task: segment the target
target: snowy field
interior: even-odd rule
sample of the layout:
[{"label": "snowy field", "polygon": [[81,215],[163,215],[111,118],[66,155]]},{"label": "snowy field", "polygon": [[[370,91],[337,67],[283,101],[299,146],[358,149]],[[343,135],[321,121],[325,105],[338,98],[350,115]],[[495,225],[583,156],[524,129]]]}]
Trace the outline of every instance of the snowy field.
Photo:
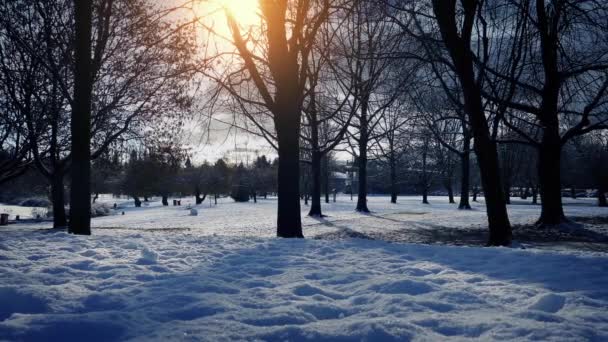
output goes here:
[{"label": "snowy field", "polygon": [[[236,204],[224,199],[218,206],[200,205],[198,216],[189,216],[189,211],[183,207],[162,207],[157,201],[136,209],[127,201],[103,197],[104,202],[120,204],[116,215],[93,219],[93,237],[79,237],[47,229],[49,222],[14,224],[0,229],[0,341],[113,341],[117,340],[162,341],[253,341],[393,341],[500,340],[608,341],[608,254],[596,252],[421,245],[359,239],[331,240],[286,240],[274,238],[275,199],[262,200],[258,203]],[[429,229],[482,227],[486,220],[481,202],[471,211],[459,211],[442,197],[430,197],[431,205],[422,205],[417,197],[402,197],[398,205],[389,205],[387,197],[370,197],[371,216],[354,213],[350,197],[338,197],[338,202],[323,206],[328,217],[322,221],[304,217],[304,233],[308,238],[344,230],[366,233],[417,228]],[[608,210],[594,207],[591,199],[567,200],[566,213],[571,216],[608,216]],[[521,224],[533,222],[540,208],[519,202],[509,207],[512,223]]]}]

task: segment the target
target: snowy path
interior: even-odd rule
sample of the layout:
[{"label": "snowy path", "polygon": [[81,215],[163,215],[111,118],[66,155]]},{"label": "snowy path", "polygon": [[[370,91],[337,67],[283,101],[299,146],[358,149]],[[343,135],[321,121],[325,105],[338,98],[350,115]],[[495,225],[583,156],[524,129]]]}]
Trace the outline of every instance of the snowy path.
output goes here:
[{"label": "snowy path", "polygon": [[0,340],[99,341],[134,339],[144,341],[190,340],[229,341],[235,340],[344,341],[434,341],[450,339],[512,340],[599,341],[608,340],[608,257],[586,253],[553,253],[526,250],[425,246],[362,240],[333,241],[222,237],[177,233],[127,233],[105,230],[92,237],[77,237],[57,232],[27,232],[5,231],[0,246]]}]

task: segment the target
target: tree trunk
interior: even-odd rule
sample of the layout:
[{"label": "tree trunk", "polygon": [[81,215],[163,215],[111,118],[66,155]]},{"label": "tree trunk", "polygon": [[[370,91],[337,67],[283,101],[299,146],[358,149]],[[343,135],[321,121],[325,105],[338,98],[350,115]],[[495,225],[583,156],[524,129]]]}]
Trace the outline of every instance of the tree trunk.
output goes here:
[{"label": "tree trunk", "polygon": [[543,137],[539,151],[538,172],[540,186],[541,208],[541,215],[537,223],[540,225],[558,225],[566,220],[563,210],[561,192],[561,181],[560,168],[561,146],[558,126],[550,127],[545,126]]},{"label": "tree trunk", "polygon": [[510,197],[510,187],[511,189],[510,181],[507,179],[505,179],[504,184],[505,204],[511,204]]},{"label": "tree trunk", "polygon": [[390,164],[390,173],[391,199],[391,203],[396,204],[397,202],[398,195],[397,182],[396,167],[396,163],[394,155],[394,151],[391,151]]},{"label": "tree trunk", "polygon": [[63,172],[56,170],[51,181],[51,195],[53,214],[53,228],[63,228],[67,226],[67,219],[65,210],[64,187],[64,179]]},{"label": "tree trunk", "polygon": [[303,238],[301,220],[300,201],[299,197],[300,193],[299,185],[300,179],[300,162],[299,158],[300,148],[299,138],[300,132],[300,109],[297,105],[298,100],[296,96],[291,96],[283,103],[277,103],[277,107],[282,108],[279,115],[275,118],[278,141],[278,204],[277,227],[277,236],[287,238]]},{"label": "tree trunk", "polygon": [[486,206],[490,230],[490,235],[488,244],[494,246],[509,245],[512,237],[511,228],[507,213],[505,199],[499,175],[498,156],[495,142],[491,141],[488,135],[484,135],[481,137],[476,137],[474,145],[480,169],[482,184]]},{"label": "tree trunk", "polygon": [[196,205],[202,204],[204,201],[206,197],[206,195],[205,193],[203,197],[201,197],[201,193],[199,188],[198,185],[195,189],[195,201]]},{"label": "tree trunk", "polygon": [[167,206],[169,205],[168,200],[168,196],[164,194],[162,196],[162,204],[163,206]]},{"label": "tree trunk", "polygon": [[99,197],[99,193],[96,192],[92,200],[92,203],[96,203],[96,201]]},{"label": "tree trunk", "polygon": [[138,196],[133,195],[134,203],[135,207],[141,207],[142,203]]},{"label": "tree trunk", "polygon": [[325,203],[330,203],[330,176],[329,161],[329,157],[328,159],[326,155],[325,170],[324,174],[325,178],[324,182],[325,192]]},{"label": "tree trunk", "polygon": [[214,194],[214,204],[217,205],[218,194]]},{"label": "tree trunk", "polygon": [[71,166],[70,219],[69,232],[82,235],[90,235],[91,207],[90,185],[91,163],[90,141],[91,137],[90,127],[92,82],[91,40],[92,24],[92,0],[74,0],[75,18],[75,62],[74,85],[74,104],[71,121]]},{"label": "tree trunk", "polygon": [[367,98],[362,101],[361,116],[359,122],[360,126],[359,149],[358,172],[358,194],[356,210],[357,211],[365,213],[370,213],[367,204],[367,158],[368,130],[367,114],[368,104]]},{"label": "tree trunk", "polygon": [[532,204],[538,204],[538,190],[537,186],[532,186]]},{"label": "tree trunk", "polygon": [[[496,246],[501,245],[507,245],[511,243],[512,234],[500,177],[499,160],[495,141],[493,141],[488,130],[488,123],[483,106],[480,86],[476,79],[476,74],[474,68],[474,58],[472,54],[470,36],[464,34],[460,36],[458,26],[456,2],[446,2],[439,0],[433,0],[433,10],[444,42],[453,62],[456,75],[458,76],[462,90],[465,112],[468,116],[474,140],[474,148],[480,170],[482,186],[485,198],[490,235],[489,236],[488,245]],[[469,25],[461,30],[469,33],[474,25],[478,2],[467,2],[464,14],[464,25]]]},{"label": "tree trunk", "polygon": [[469,201],[470,161],[469,163],[470,153],[470,138],[465,138],[464,144],[465,144],[461,158],[461,178],[460,197],[459,210],[470,210],[471,208]]},{"label": "tree trunk", "polygon": [[453,189],[450,181],[449,181],[447,182],[446,182],[445,186],[448,193],[449,202],[450,204],[454,204],[455,202],[454,198]]},{"label": "tree trunk", "polygon": [[606,190],[601,187],[599,188],[598,189],[597,195],[598,199],[598,206],[601,207],[608,207],[608,203],[606,198],[605,191]]},{"label": "tree trunk", "polygon": [[312,184],[312,194],[311,207],[308,215],[314,217],[322,217],[321,200],[321,154],[317,151],[312,151],[312,159],[311,168],[313,181]]},{"label": "tree trunk", "polygon": [[574,199],[576,199],[577,198],[576,193],[576,189],[573,187],[571,187],[570,190],[571,194],[571,198]]},{"label": "tree trunk", "polygon": [[426,143],[423,151],[422,160],[423,164],[422,165],[422,180],[421,184],[422,196],[423,197],[422,202],[424,204],[429,204],[428,199],[428,188],[427,169],[426,171],[427,163],[427,156]]}]

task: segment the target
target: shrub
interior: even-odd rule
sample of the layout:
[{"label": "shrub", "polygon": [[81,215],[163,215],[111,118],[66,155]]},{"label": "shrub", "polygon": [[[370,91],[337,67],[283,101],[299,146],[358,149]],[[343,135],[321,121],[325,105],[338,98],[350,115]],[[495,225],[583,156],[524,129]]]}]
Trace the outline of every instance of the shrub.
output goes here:
[{"label": "shrub", "polygon": [[232,187],[232,190],[230,196],[235,202],[248,202],[250,198],[249,197],[249,190],[247,186],[240,185],[236,185]]}]

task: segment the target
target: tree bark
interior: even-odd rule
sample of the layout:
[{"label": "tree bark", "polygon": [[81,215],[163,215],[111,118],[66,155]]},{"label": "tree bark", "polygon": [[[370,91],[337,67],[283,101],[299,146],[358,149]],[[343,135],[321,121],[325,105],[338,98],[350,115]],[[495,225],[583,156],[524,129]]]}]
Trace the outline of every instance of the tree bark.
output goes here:
[{"label": "tree bark", "polygon": [[71,121],[71,134],[72,138],[71,151],[71,160],[70,221],[69,232],[81,235],[91,235],[90,227],[91,213],[90,189],[91,157],[90,147],[91,137],[90,127],[92,84],[91,38],[92,26],[92,0],[74,0],[75,22],[75,62],[74,85],[74,104]]},{"label": "tree bark", "polygon": [[321,198],[321,154],[317,151],[313,150],[312,155],[312,159],[311,168],[313,181],[312,184],[312,192],[311,207],[308,215],[314,217],[322,217]]},{"label": "tree bark", "polygon": [[559,132],[557,125],[550,127],[545,126],[544,133],[539,151],[538,172],[540,188],[541,206],[541,215],[537,223],[540,225],[557,225],[566,221],[562,206],[561,187],[561,174],[560,170],[561,154],[561,148]]},{"label": "tree bark", "polygon": [[360,128],[359,126],[360,133],[359,142],[358,179],[358,194],[356,210],[357,211],[365,213],[370,213],[367,204],[367,159],[368,131],[367,113],[368,107],[368,100],[366,96],[362,101],[361,105]]},{"label": "tree bark", "polygon": [[390,173],[391,199],[391,203],[396,204],[397,202],[398,195],[397,182],[396,167],[396,163],[393,150],[391,150],[391,156],[389,161],[390,165]]},{"label": "tree bark", "polygon": [[282,109],[275,119],[278,141],[278,201],[277,236],[287,238],[303,238],[300,207],[300,189],[299,185],[300,181],[300,144],[299,140],[300,128],[300,109],[297,104],[298,100],[294,92],[293,96],[286,96],[283,103],[277,103],[277,106]]},{"label": "tree bark", "polygon": [[133,195],[134,203],[135,207],[141,207],[142,203],[138,196]]},{"label": "tree bark", "polygon": [[64,179],[63,172],[55,170],[53,177],[51,181],[51,196],[53,211],[53,228],[63,228],[67,226],[67,219],[65,210],[64,187]]},{"label": "tree bark", "polygon": [[164,194],[162,196],[162,201],[161,201],[163,206],[168,206],[169,204],[168,200],[168,196]]}]

